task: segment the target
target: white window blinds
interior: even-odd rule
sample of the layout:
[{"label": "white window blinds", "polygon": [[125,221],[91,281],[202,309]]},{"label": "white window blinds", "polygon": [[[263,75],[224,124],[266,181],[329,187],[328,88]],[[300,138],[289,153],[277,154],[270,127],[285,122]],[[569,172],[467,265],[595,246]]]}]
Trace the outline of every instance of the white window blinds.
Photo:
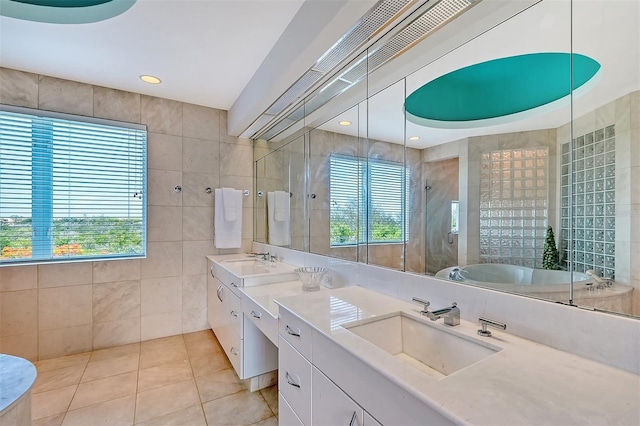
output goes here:
[{"label": "white window blinds", "polygon": [[131,257],[143,257],[146,251],[146,130],[143,126],[3,106],[0,111],[0,264],[50,261]]},{"label": "white window blinds", "polygon": [[[372,243],[404,242],[408,233],[406,229],[409,201],[409,169],[401,164],[379,160],[336,155],[331,155],[330,160],[330,211],[331,245],[334,246],[361,243],[366,241]],[[365,239],[364,230],[368,233]]]}]

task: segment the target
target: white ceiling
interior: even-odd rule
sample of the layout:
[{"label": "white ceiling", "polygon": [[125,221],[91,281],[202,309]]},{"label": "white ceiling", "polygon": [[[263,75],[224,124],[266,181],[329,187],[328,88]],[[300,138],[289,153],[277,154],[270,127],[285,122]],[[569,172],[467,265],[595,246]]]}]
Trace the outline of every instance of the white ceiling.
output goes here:
[{"label": "white ceiling", "polygon": [[[63,25],[28,21],[0,16],[0,66],[92,84],[187,102],[227,110],[231,107],[304,2],[300,0],[138,0],[130,9],[118,16],[104,21],[87,24]],[[162,84],[153,86],[142,82],[138,77],[142,74],[152,74],[162,79]]]},{"label": "white ceiling", "polygon": [[[592,57],[602,65],[601,78],[593,88],[575,101],[573,115],[578,117],[625,94],[640,89],[640,2],[636,0],[616,1],[574,0],[572,12],[570,1],[548,1],[541,2],[412,74],[403,82],[393,85],[369,99],[369,105],[362,104],[359,113],[363,118],[362,110],[368,113],[368,138],[398,143],[403,143],[405,137],[420,136],[420,141],[407,141],[408,146],[420,149],[471,136],[506,133],[518,131],[559,127],[572,119],[568,99],[564,106],[549,112],[533,113],[506,124],[460,130],[438,129],[420,126],[404,120],[403,107],[406,89],[406,97],[424,84],[442,75],[465,66],[497,58],[535,52],[570,52],[573,45],[573,51]],[[323,125],[321,129],[354,135],[363,129],[362,123],[358,126],[358,110],[354,108],[340,115]],[[341,120],[353,121],[354,125],[345,128],[338,125]],[[573,12],[573,32],[568,26]]]}]

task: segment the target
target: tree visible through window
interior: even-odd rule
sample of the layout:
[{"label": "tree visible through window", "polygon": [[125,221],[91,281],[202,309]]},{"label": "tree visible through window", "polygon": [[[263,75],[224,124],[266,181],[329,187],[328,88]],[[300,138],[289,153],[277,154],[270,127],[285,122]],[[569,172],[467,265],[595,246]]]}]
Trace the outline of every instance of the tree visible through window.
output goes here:
[{"label": "tree visible through window", "polygon": [[349,245],[365,242],[374,243],[383,243],[404,242],[408,233],[404,224],[408,223],[407,214],[409,203],[409,169],[402,164],[379,160],[337,155],[332,155],[330,159],[330,246]]},{"label": "tree visible through window", "polygon": [[118,123],[4,106],[0,112],[0,263],[17,263],[38,261],[74,259],[94,259],[144,256],[146,252],[146,203],[143,196],[146,192],[146,131],[143,126]]}]

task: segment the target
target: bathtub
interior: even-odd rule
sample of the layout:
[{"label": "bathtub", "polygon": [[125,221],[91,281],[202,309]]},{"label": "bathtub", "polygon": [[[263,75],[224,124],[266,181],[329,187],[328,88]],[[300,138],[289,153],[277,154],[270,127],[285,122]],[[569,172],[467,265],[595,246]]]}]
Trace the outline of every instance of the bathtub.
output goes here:
[{"label": "bathtub", "polygon": [[[436,272],[435,277],[458,282],[485,287],[506,292],[521,294],[554,301],[569,302],[569,285],[571,281],[571,273],[567,271],[561,271],[538,269],[515,265],[501,264],[475,264],[462,267],[449,267]],[[631,293],[634,288],[614,282],[611,287],[597,289],[594,280],[584,273],[573,272],[574,304],[605,310],[631,314],[632,304]],[[449,274],[456,268],[460,268],[458,274]]]}]

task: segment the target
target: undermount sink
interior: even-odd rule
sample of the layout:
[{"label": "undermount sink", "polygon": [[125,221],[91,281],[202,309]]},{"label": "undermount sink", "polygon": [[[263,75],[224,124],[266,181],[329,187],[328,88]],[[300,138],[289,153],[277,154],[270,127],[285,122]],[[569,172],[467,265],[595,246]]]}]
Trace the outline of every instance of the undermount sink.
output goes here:
[{"label": "undermount sink", "polygon": [[220,260],[220,263],[223,267],[238,277],[243,278],[268,274],[269,275],[273,275],[290,273],[293,274],[294,267],[280,262],[273,262],[254,257],[244,257],[240,258]]},{"label": "undermount sink", "polygon": [[436,325],[432,325],[428,320],[423,321],[406,315],[402,313],[397,313],[381,318],[377,317],[355,323],[342,325],[347,330],[368,341],[390,354],[400,361],[408,364],[433,377],[442,378],[484,359],[501,350],[498,346],[462,335],[452,330],[448,330]]}]

